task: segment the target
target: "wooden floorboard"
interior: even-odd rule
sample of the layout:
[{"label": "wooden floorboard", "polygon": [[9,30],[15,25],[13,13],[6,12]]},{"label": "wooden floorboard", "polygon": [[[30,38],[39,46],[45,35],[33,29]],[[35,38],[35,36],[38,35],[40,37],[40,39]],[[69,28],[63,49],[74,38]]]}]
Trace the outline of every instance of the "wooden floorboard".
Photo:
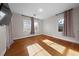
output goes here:
[{"label": "wooden floorboard", "polygon": [[[79,44],[74,43],[66,41],[60,39],[60,40],[57,38],[50,37],[45,35],[39,35],[35,36],[26,38],[19,39],[14,41],[14,42],[11,46],[9,50],[8,48],[5,54],[5,56],[29,56],[28,49],[27,51],[27,46],[31,45],[35,43],[37,43],[43,48],[50,54],[53,56],[61,56],[66,55],[67,50],[70,49],[74,50],[78,52],[79,52]],[[57,51],[49,46],[42,41],[46,39],[47,39],[51,41],[55,42],[66,47],[65,52],[62,54]]]}]

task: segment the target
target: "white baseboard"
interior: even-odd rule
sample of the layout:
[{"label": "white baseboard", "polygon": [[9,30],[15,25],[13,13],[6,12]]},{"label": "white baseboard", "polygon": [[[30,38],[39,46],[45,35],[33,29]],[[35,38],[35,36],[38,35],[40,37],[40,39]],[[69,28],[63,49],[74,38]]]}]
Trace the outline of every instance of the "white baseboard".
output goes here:
[{"label": "white baseboard", "polygon": [[12,38],[15,40],[28,37],[39,35],[42,35],[40,34],[32,34],[34,35],[29,35],[16,38]]},{"label": "white baseboard", "polygon": [[4,55],[6,51],[6,50],[5,48],[2,52],[1,54],[0,52],[0,56],[4,56]]},{"label": "white baseboard", "polygon": [[74,43],[78,43],[79,45],[79,43],[78,39],[77,41],[76,38],[68,37],[64,36],[60,36],[54,35],[45,34],[45,35],[53,37],[58,38],[62,40],[69,41]]}]

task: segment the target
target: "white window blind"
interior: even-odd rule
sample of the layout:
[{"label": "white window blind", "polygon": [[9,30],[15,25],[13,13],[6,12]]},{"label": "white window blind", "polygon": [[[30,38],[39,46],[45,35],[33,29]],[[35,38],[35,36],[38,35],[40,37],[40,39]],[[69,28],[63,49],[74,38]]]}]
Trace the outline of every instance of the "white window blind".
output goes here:
[{"label": "white window blind", "polygon": [[23,31],[29,33],[30,33],[31,29],[31,21],[29,20],[24,20],[23,23]]}]

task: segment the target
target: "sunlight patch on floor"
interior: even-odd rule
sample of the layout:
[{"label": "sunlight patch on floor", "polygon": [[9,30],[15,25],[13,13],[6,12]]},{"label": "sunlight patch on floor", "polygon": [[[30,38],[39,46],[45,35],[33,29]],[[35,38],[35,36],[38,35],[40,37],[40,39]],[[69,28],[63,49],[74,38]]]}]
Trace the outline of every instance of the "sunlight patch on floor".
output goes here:
[{"label": "sunlight patch on floor", "polygon": [[[42,41],[47,44],[49,46],[57,51],[62,54],[63,54],[66,47],[63,46],[54,42],[47,39]],[[48,41],[48,42],[47,43],[47,41]],[[52,45],[52,43],[53,43],[53,44]]]},{"label": "sunlight patch on floor", "polygon": [[52,43],[56,43],[47,39],[46,39],[42,41],[49,45],[54,44]]},{"label": "sunlight patch on floor", "polygon": [[55,50],[62,54],[64,53],[65,49],[65,47],[56,43],[52,44],[49,46],[55,49]]},{"label": "sunlight patch on floor", "polygon": [[44,51],[44,47],[43,49],[39,44],[35,43],[35,44],[30,45],[27,47],[29,55],[30,56],[51,56],[45,49]]},{"label": "sunlight patch on floor", "polygon": [[71,49],[69,49],[66,55],[71,56],[79,56],[79,52],[75,51]]},{"label": "sunlight patch on floor", "polygon": [[[47,39],[42,41],[49,46],[57,51],[62,54],[64,54],[65,51],[66,53],[66,55],[71,56],[79,56],[79,52],[73,50],[69,48],[67,48],[61,45],[54,42]],[[67,51],[64,50],[68,49],[67,50]]]}]

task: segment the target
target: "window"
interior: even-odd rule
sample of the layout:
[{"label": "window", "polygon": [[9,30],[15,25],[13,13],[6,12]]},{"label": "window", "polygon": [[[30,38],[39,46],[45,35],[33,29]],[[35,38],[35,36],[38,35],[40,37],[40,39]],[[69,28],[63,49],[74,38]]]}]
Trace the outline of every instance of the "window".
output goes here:
[{"label": "window", "polygon": [[58,22],[58,31],[61,32],[63,31],[64,23],[64,19],[60,19]]},{"label": "window", "polygon": [[[23,32],[25,32],[30,33],[31,31],[31,20],[23,20]],[[35,33],[39,33],[39,21],[38,20],[34,20],[34,27]]]},{"label": "window", "polygon": [[4,12],[0,11],[0,20],[2,20],[2,17],[3,19],[6,14]]},{"label": "window", "polygon": [[31,29],[31,21],[29,20],[24,20],[23,23],[23,31],[26,32],[30,33]]},{"label": "window", "polygon": [[39,32],[39,26],[38,21],[34,21],[34,23],[35,33]]}]

